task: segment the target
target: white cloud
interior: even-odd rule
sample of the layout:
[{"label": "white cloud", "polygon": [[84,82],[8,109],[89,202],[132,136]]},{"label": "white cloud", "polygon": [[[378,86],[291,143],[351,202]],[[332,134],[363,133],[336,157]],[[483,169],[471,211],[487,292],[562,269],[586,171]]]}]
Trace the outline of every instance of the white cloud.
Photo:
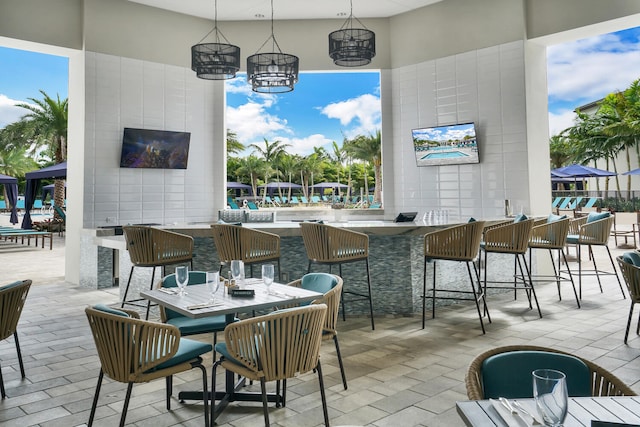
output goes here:
[{"label": "white cloud", "polygon": [[298,154],[302,156],[308,155],[314,152],[314,147],[323,147],[328,150],[330,150],[333,140],[321,134],[314,134],[301,138],[294,137],[290,138],[284,137],[278,138],[283,144],[287,144],[291,145],[285,149],[290,154]]},{"label": "white cloud", "polygon": [[574,125],[574,119],[577,117],[573,110],[566,110],[555,113],[549,112],[549,134],[552,136],[558,134],[565,129]]},{"label": "white cloud", "polygon": [[609,34],[549,47],[548,52],[548,84],[549,94],[552,102],[559,100],[580,103],[590,102],[599,99],[612,92],[626,89],[630,83],[639,77],[638,71],[640,67],[640,42],[623,41],[617,34]]},{"label": "white cloud", "polygon": [[7,124],[13,123],[17,121],[23,116],[29,112],[25,109],[17,106],[14,104],[20,103],[24,103],[24,101],[16,100],[11,99],[4,95],[0,93],[0,128],[4,128]]},{"label": "white cloud", "polygon": [[227,106],[226,114],[227,128],[236,132],[239,141],[246,145],[256,140],[263,141],[262,137],[268,137],[276,132],[288,133],[292,133],[291,129],[287,126],[287,121],[276,116],[268,113],[267,109],[272,106],[274,101],[270,98],[266,98],[259,101],[251,101],[237,107],[233,107]]},{"label": "white cloud", "polygon": [[380,98],[370,94],[365,94],[358,97],[330,104],[321,109],[321,113],[331,118],[340,120],[341,125],[345,128],[354,122],[355,126],[344,130],[347,138],[362,134],[374,134],[380,127],[381,114],[380,105]]}]

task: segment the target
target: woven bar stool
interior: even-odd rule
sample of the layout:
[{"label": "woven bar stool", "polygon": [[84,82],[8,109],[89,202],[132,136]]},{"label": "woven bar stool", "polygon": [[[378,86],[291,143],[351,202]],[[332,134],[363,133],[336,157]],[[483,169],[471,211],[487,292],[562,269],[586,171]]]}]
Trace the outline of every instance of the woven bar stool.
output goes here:
[{"label": "woven bar stool", "polygon": [[[451,227],[429,233],[424,236],[424,258],[422,308],[422,328],[425,329],[425,306],[427,297],[426,281],[427,263],[433,261],[433,282],[431,299],[432,303],[432,318],[435,318],[436,299],[457,300],[473,300],[476,305],[483,334],[485,330],[482,315],[479,304],[479,300],[483,300],[489,323],[491,319],[486,308],[485,296],[481,286],[478,272],[473,262],[479,252],[481,238],[485,221],[474,221],[466,224]],[[465,262],[466,264],[472,290],[467,291],[463,290],[441,289],[436,289],[436,260],[441,260],[461,262]],[[448,296],[437,296],[438,291],[448,294],[454,294],[473,295],[460,297]],[[472,265],[475,273],[475,278],[471,270]],[[474,283],[479,285],[477,291]]]},{"label": "woven bar stool", "polygon": [[194,242],[192,237],[166,230],[145,226],[123,226],[125,241],[132,265],[122,301],[121,309],[125,304],[142,307],[146,307],[146,319],[148,319],[150,307],[150,301],[142,298],[127,300],[127,295],[135,267],[153,267],[149,290],[153,288],[156,267],[162,267],[162,276],[166,275],[166,266],[187,263],[193,268],[193,254]]},{"label": "woven bar stool", "polygon": [[253,264],[261,264],[270,261],[276,261],[278,270],[278,278],[280,278],[281,271],[280,266],[280,236],[270,233],[245,227],[228,224],[212,224],[213,239],[220,262],[220,272],[223,266],[228,264],[233,260],[241,260],[244,264],[250,266],[250,274],[253,278]]},{"label": "woven bar stool", "polygon": [[300,224],[304,244],[309,261],[307,273],[311,271],[311,264],[329,265],[330,274],[332,265],[338,265],[340,278],[342,276],[342,265],[346,263],[364,261],[366,265],[367,283],[367,293],[350,290],[343,287],[341,297],[343,320],[346,320],[345,309],[345,294],[355,296],[349,300],[367,300],[369,305],[372,330],[375,330],[371,288],[371,280],[369,264],[369,240],[366,234],[318,223],[304,222]]}]

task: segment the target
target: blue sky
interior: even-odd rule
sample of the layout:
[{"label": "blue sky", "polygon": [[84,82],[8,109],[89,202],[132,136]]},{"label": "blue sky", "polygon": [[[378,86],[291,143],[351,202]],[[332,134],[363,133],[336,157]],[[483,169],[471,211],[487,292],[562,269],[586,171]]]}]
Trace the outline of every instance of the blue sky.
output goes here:
[{"label": "blue sky", "polygon": [[[253,143],[263,144],[263,138],[292,145],[289,151],[300,154],[309,154],[315,146],[331,147],[332,140],[342,144],[343,137],[351,138],[359,134],[369,134],[380,128],[380,85],[378,72],[347,71],[330,73],[301,73],[300,79],[293,92],[276,95],[265,95],[252,93],[243,74],[233,80],[227,81],[227,127],[237,133],[239,140],[247,145]],[[551,136],[572,125],[575,115],[572,111],[577,107],[601,98],[614,91],[623,90],[634,80],[640,78],[640,26],[628,30],[607,34],[549,47],[548,56],[549,120]],[[19,119],[26,111],[13,105],[31,98],[41,99],[40,88],[53,97],[59,95],[62,99],[68,97],[68,59],[63,57],[0,47],[0,127]]]}]

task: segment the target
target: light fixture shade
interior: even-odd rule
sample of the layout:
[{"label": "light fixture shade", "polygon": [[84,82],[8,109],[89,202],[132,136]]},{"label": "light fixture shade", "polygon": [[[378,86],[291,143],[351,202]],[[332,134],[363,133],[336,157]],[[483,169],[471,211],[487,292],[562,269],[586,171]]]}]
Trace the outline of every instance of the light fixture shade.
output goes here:
[{"label": "light fixture shade", "polygon": [[192,70],[196,72],[198,78],[213,80],[222,80],[235,78],[240,66],[240,48],[234,45],[223,43],[201,43],[191,46]]},{"label": "light fixture shade", "polygon": [[272,52],[270,53],[257,53],[247,58],[247,78],[252,87],[252,90],[259,93],[280,93],[289,92],[294,89],[294,84],[298,82],[299,68],[299,57],[281,52]]},{"label": "light fixture shade", "polygon": [[333,60],[335,65],[347,67],[353,67],[367,65],[375,55],[375,33],[365,28],[343,28],[329,34],[329,55]]}]

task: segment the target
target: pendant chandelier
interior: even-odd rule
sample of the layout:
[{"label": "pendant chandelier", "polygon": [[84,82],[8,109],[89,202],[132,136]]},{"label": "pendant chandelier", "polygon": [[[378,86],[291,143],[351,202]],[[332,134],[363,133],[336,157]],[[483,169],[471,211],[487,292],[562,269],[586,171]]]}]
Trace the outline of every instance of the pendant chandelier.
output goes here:
[{"label": "pendant chandelier", "polygon": [[[294,89],[294,84],[298,82],[299,64],[299,57],[292,55],[283,53],[275,38],[273,23],[273,0],[271,0],[271,34],[258,50],[257,53],[247,58],[247,80],[251,84],[253,92],[264,93],[280,93],[289,92]],[[271,40],[272,51],[267,53],[260,53],[260,50]]]},{"label": "pendant chandelier", "polygon": [[[199,43],[191,47],[192,70],[196,72],[198,78],[212,80],[222,80],[235,78],[236,74],[240,67],[240,47],[231,44],[217,27],[217,0],[215,0],[215,13],[214,28],[201,39]],[[213,32],[215,36],[215,42],[209,43],[202,43]]]},{"label": "pendant chandelier", "polygon": [[[353,67],[367,65],[375,55],[375,33],[367,29],[353,14],[352,0],[350,0],[350,15],[340,29],[329,34],[329,55],[333,60],[335,65],[347,67]],[[363,28],[354,28],[354,20]]]}]

